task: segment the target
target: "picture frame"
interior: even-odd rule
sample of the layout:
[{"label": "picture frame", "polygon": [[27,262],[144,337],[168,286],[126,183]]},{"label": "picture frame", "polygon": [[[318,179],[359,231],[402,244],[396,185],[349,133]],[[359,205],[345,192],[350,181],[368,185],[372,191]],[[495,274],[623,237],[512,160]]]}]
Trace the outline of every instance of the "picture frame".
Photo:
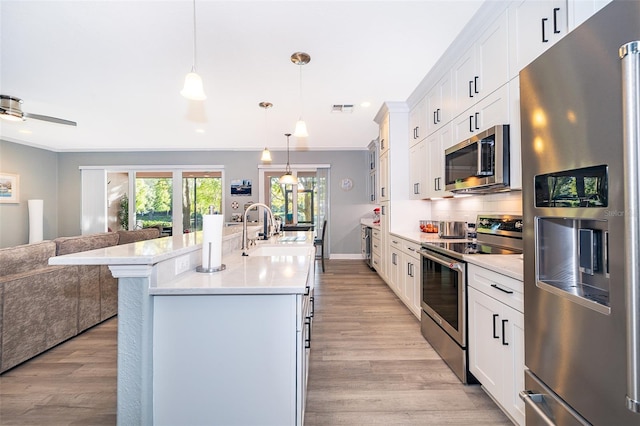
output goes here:
[{"label": "picture frame", "polygon": [[230,190],[232,196],[252,196],[252,181],[249,179],[236,179],[231,181],[231,185]]},{"label": "picture frame", "polygon": [[19,203],[19,175],[15,174],[0,172],[0,203]]}]

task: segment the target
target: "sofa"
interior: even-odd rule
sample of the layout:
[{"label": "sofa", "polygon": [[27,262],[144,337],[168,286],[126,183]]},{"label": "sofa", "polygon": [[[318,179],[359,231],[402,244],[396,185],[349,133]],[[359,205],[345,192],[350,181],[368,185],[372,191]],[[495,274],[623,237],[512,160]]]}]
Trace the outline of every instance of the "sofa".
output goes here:
[{"label": "sofa", "polygon": [[159,237],[161,232],[156,227],[138,230],[110,232],[70,237],[61,237],[54,240],[0,249],[0,374],[103,321],[117,314],[117,282],[106,265],[51,266],[47,263],[50,257],[107,247],[119,244],[126,244]]}]

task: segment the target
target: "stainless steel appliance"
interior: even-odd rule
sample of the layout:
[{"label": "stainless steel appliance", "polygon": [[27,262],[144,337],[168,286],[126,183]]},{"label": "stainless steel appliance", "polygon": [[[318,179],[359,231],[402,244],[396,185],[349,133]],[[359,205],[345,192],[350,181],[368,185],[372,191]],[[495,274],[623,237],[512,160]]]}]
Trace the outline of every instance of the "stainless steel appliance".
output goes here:
[{"label": "stainless steel appliance", "polygon": [[361,233],[361,250],[363,258],[366,264],[371,268],[373,268],[373,262],[371,248],[372,240],[372,228],[367,226],[362,226]]},{"label": "stainless steel appliance", "polygon": [[421,253],[422,259],[421,314],[421,329],[424,336],[463,383],[476,383],[477,381],[469,371],[467,349],[467,288],[466,263],[463,259],[464,254],[515,254],[522,253],[522,218],[518,216],[479,215],[477,224],[478,240],[453,240],[423,243]]},{"label": "stainless steel appliance", "polygon": [[640,1],[614,1],[557,43],[520,73],[523,175],[524,254],[525,387],[520,395],[526,403],[527,426],[584,424],[622,426],[640,424],[640,297],[638,262],[640,247],[638,150],[640,129],[640,56],[637,42],[640,38]]},{"label": "stainless steel appliance", "polygon": [[438,236],[445,239],[450,238],[452,239],[467,238],[467,223],[463,221],[439,221],[439,227]]},{"label": "stainless steel appliance", "polygon": [[510,165],[509,148],[509,125],[499,125],[490,128],[445,150],[445,189],[452,192],[481,193],[509,190]]}]

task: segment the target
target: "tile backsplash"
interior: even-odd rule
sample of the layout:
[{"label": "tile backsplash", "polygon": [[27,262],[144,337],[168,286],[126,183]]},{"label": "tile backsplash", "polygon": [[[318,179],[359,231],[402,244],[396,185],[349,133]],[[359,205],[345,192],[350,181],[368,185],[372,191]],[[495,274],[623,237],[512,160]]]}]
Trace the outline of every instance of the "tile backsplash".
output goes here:
[{"label": "tile backsplash", "polygon": [[469,197],[445,199],[430,202],[431,206],[431,220],[454,220],[470,222],[475,222],[477,217],[478,213],[489,214],[505,214],[522,215],[522,195],[520,191],[512,191],[510,192],[482,195],[474,195]]}]

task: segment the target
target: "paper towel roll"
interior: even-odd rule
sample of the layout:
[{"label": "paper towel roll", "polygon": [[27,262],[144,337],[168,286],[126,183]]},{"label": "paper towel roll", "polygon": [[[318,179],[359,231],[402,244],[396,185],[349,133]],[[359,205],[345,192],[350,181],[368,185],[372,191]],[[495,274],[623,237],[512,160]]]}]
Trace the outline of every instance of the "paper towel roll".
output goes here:
[{"label": "paper towel roll", "polygon": [[29,244],[39,242],[43,240],[43,200],[33,199],[28,201],[29,225]]},{"label": "paper towel roll", "polygon": [[221,264],[223,221],[223,215],[215,214],[211,215],[203,215],[203,227],[202,250],[202,268],[207,269],[220,268]]}]

